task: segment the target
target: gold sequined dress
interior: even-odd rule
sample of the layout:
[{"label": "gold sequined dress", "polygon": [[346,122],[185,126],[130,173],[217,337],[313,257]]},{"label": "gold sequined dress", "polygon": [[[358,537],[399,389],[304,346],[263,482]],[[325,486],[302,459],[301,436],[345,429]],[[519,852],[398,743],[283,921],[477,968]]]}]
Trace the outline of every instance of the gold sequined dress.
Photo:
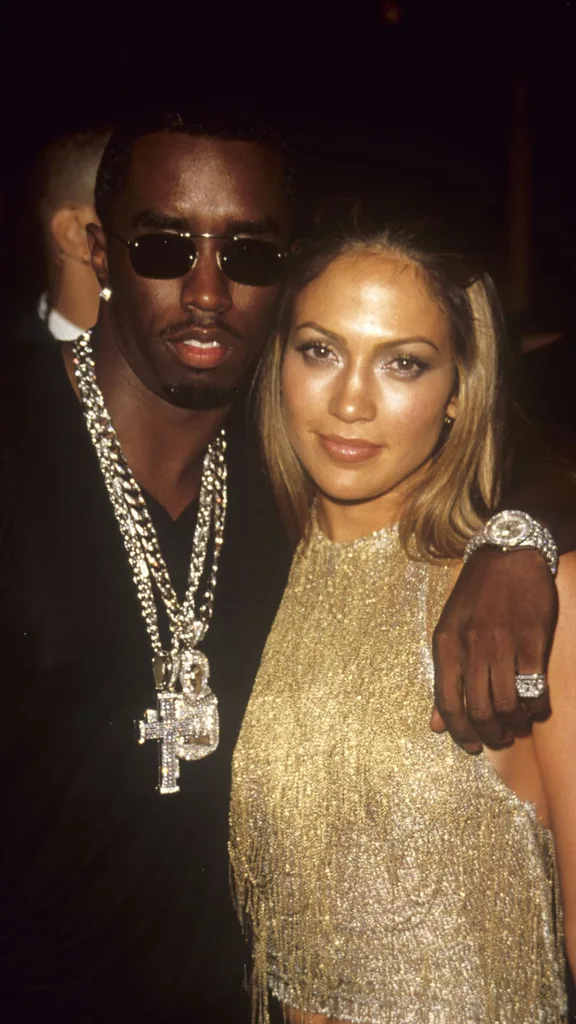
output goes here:
[{"label": "gold sequined dress", "polygon": [[362,1024],[553,1024],[565,1020],[563,973],[555,903],[554,856],[550,833],[538,823],[533,806],[518,800],[483,756],[473,758],[458,749],[447,734],[435,735],[429,729],[433,682],[430,636],[451,585],[452,566],[411,561],[403,552],[395,528],[348,543],[330,542],[314,524],[310,538],[297,549],[285,595],[269,637],[233,759],[230,850],[236,899],[253,944],[256,1007],[265,1018],[266,987],[288,1006]]}]

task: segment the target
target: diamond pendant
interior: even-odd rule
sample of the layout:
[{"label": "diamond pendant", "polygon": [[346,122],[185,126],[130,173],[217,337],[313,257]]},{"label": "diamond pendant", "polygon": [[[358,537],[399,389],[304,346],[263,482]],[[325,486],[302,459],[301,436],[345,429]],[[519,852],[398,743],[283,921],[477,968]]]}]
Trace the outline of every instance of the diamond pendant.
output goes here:
[{"label": "diamond pendant", "polygon": [[[209,668],[206,656],[196,649],[184,648],[164,666],[163,679],[168,688],[157,692],[157,708],[146,710],[144,719],[139,722],[139,743],[143,743],[150,739],[159,741],[159,776],[158,791],[163,794],[179,792],[180,760],[193,761],[207,756],[216,750],[219,740],[219,719],[217,698],[208,685]],[[158,681],[158,661],[155,665],[155,676]],[[181,693],[174,690],[179,683]]]}]

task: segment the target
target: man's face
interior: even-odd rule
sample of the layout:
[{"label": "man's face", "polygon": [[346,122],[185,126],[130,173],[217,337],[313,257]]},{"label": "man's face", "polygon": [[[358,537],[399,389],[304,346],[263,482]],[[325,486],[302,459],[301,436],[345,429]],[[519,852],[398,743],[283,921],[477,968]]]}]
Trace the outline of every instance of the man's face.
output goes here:
[{"label": "man's face", "polygon": [[184,278],[165,280],[140,277],[133,269],[128,248],[113,235],[131,240],[143,234],[167,232],[253,237],[274,242],[283,250],[289,241],[290,213],[285,190],[285,176],[281,154],[271,147],[245,141],[225,141],[182,134],[158,133],[141,138],[134,147],[127,186],[114,205],[110,229],[94,247],[93,257],[101,279],[112,288],[112,298],[105,314],[120,351],[135,374],[148,389],[176,405],[193,408],[212,407],[228,403],[265,342],[280,285],[261,287],[235,283],[227,278],[218,265],[219,239],[197,238],[198,257]]}]

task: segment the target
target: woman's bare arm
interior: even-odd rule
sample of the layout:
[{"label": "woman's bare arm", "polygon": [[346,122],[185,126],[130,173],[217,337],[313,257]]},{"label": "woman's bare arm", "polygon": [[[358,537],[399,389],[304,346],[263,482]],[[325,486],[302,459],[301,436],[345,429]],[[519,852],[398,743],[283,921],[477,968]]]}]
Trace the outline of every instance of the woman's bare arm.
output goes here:
[{"label": "woman's bare arm", "polygon": [[555,841],[562,894],[567,952],[572,972],[576,973],[576,551],[562,557],[558,574],[559,612],[558,624],[549,664],[549,677],[552,713],[546,721],[534,723],[533,732],[534,748],[542,779]]}]

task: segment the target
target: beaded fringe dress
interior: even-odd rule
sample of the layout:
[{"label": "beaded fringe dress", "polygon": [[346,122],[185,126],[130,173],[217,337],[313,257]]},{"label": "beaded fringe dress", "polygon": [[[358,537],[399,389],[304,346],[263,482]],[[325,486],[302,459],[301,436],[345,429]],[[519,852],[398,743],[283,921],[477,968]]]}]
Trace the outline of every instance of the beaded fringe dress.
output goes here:
[{"label": "beaded fringe dress", "polygon": [[253,946],[255,1016],[267,1020],[267,988],[286,1006],[361,1024],[553,1024],[566,1020],[552,835],[538,823],[533,805],[519,801],[483,756],[473,758],[458,749],[448,735],[429,731],[433,684],[430,636],[451,585],[453,566],[411,561],[402,550],[396,528],[348,543],[331,542],[315,527],[297,550],[285,594],[269,638],[233,759],[230,851],[237,906]]}]

